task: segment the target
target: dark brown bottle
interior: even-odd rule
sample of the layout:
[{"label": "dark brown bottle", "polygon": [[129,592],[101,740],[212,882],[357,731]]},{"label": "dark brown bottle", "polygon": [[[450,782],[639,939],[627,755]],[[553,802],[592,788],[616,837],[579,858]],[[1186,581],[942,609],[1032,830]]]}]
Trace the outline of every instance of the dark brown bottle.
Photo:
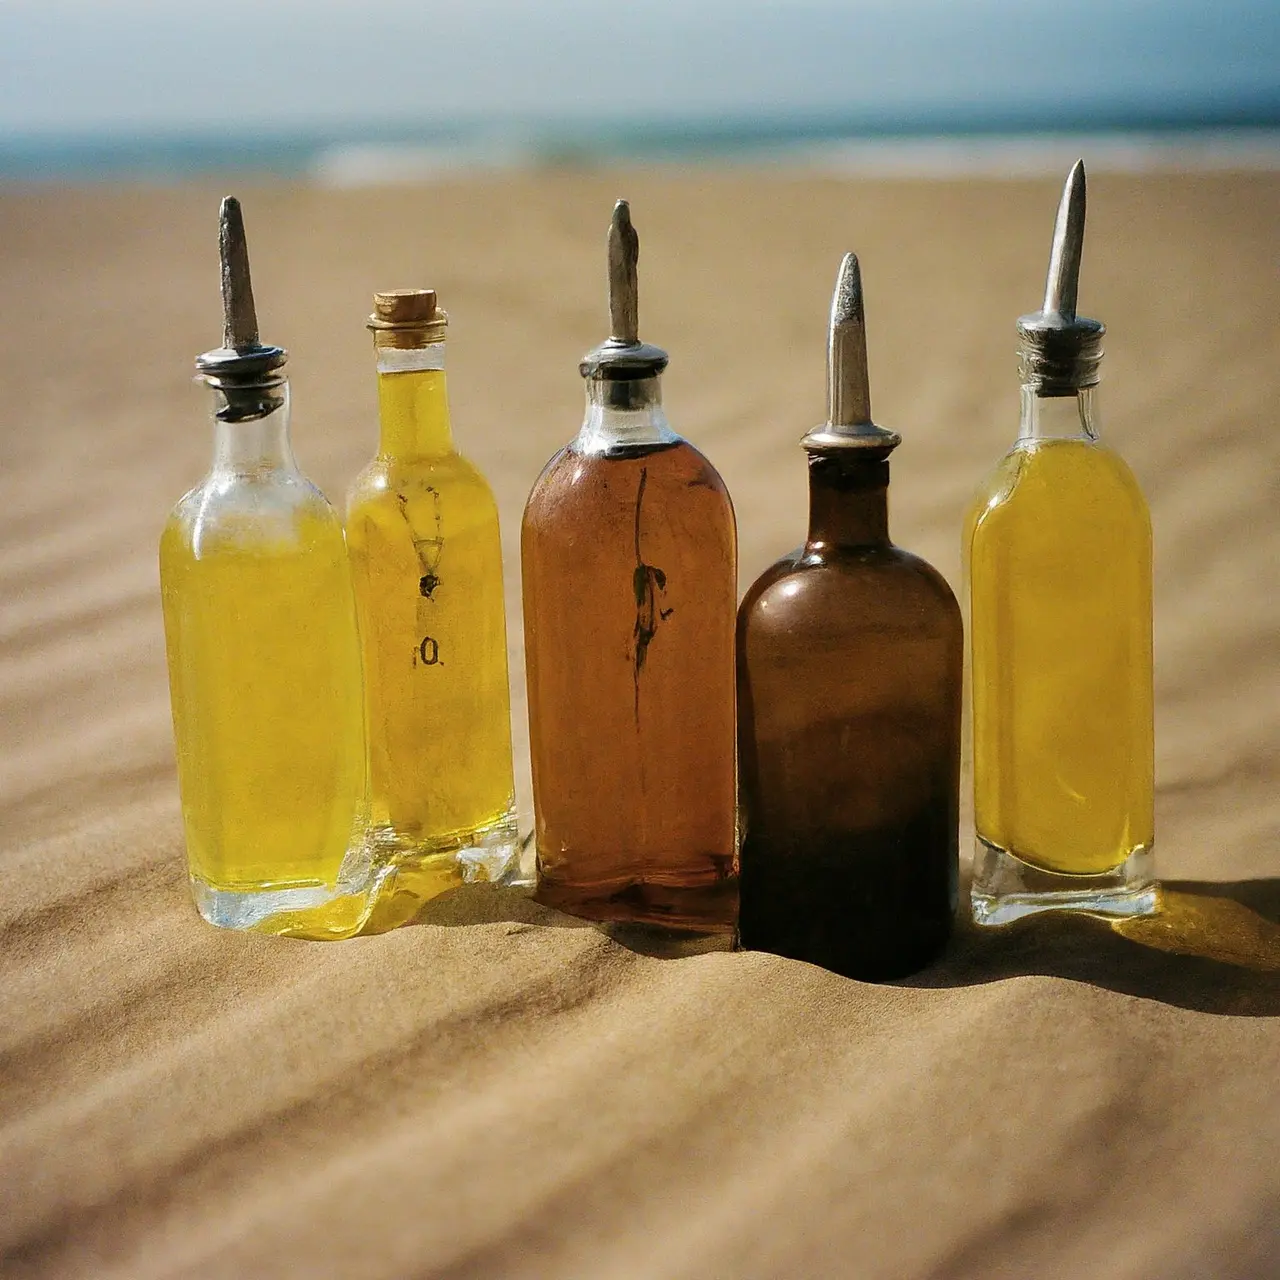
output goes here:
[{"label": "dark brown bottle", "polygon": [[734,620],[736,595],[736,530],[729,495],[712,465],[670,428],[662,411],[660,382],[667,354],[637,340],[635,303],[637,242],[625,202],[618,203],[610,233],[610,278],[614,336],[583,359],[588,406],[581,433],[551,460],[530,493],[521,530],[525,637],[540,900],[593,919],[638,921],[699,930],[732,930],[736,912]]},{"label": "dark brown bottle", "polygon": [[849,253],[841,265],[832,309],[829,366],[830,421],[802,441],[809,455],[810,521],[806,544],[768,569],[749,590],[739,610],[737,637],[740,771],[745,838],[741,854],[741,945],[808,961],[850,977],[879,980],[904,976],[928,964],[946,945],[956,908],[963,623],[952,591],[932,566],[889,542],[887,519],[888,455],[901,438],[871,422],[861,284],[857,259]]}]

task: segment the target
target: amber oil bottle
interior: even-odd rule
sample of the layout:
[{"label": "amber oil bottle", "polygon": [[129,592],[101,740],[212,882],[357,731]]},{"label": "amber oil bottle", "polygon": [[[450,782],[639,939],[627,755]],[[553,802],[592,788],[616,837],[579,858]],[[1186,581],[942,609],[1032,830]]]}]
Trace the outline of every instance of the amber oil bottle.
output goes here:
[{"label": "amber oil bottle", "polygon": [[732,931],[736,912],[736,861],[733,637],[736,585],[736,529],[729,495],[712,465],[672,429],[663,413],[660,380],[668,355],[637,338],[637,239],[626,202],[617,202],[608,237],[612,337],[583,357],[587,408],[580,434],[550,461],[530,493],[522,524],[522,564],[532,766],[540,900],[592,919],[662,924],[691,930]]},{"label": "amber oil bottle", "polygon": [[888,456],[901,438],[872,421],[867,370],[863,298],[858,260],[848,253],[840,266],[831,314],[828,370],[829,422],[807,434],[810,512],[807,542],[766,570],[745,595],[738,615],[737,656],[743,844],[741,855],[741,945],[814,963],[849,977],[879,981],[900,977],[924,967],[943,950],[952,928],[957,896],[958,802],[963,647],[960,611],[947,582],[927,563],[890,543],[887,518]]}]

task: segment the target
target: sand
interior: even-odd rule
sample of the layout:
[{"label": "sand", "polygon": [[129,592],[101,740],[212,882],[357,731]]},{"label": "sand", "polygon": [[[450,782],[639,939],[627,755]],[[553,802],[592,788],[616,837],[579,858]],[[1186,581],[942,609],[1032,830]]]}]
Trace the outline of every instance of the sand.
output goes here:
[{"label": "sand", "polygon": [[[914,980],[874,987],[759,953],[675,955],[647,934],[610,935],[506,893],[460,892],[413,927],[333,945],[221,933],[200,922],[186,894],[154,553],[164,513],[205,468],[211,441],[191,357],[217,343],[216,185],[0,191],[0,995],[0,1272],[7,1276],[710,1277],[1260,1277],[1280,1274],[1280,840],[1280,481],[1279,175],[1094,179],[1080,306],[1110,325],[1101,402],[1105,435],[1131,462],[1151,502],[1156,537],[1157,855],[1170,910],[1127,935],[1095,922],[1039,920],[991,934],[963,927],[949,956]],[[668,413],[723,473],[739,512],[742,586],[803,536],[806,476],[797,438],[823,416],[824,327],[837,261],[851,247],[864,263],[875,415],[905,436],[893,464],[892,533],[958,583],[960,518],[968,496],[1017,430],[1013,318],[1039,304],[1057,182],[845,182],[790,174],[675,172],[542,175],[348,192],[241,182],[264,337],[293,351],[294,439],[301,465],[335,499],[374,447],[373,373],[364,319],[372,289],[429,283],[451,313],[451,388],[457,438],[495,484],[505,528],[519,785],[528,824],[527,751],[519,633],[517,531],[528,486],[580,421],[579,354],[603,336],[603,240],[612,198],[628,194],[642,241],[641,334],[669,348]]]}]

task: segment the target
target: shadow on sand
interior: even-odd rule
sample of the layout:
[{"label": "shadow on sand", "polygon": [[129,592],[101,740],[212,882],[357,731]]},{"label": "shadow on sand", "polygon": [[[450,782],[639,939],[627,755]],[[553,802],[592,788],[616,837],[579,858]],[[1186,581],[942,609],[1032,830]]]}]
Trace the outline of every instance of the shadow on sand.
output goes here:
[{"label": "shadow on sand", "polygon": [[1162,884],[1160,912],[1147,917],[1113,921],[1081,915],[1048,913],[996,928],[978,927],[963,913],[950,949],[936,965],[898,985],[938,988],[973,985],[1029,974],[1059,977],[1203,1012],[1264,1017],[1280,1015],[1280,878],[1227,883],[1173,881]]},{"label": "shadow on sand", "polygon": [[525,927],[594,928],[635,953],[657,958],[678,958],[734,948],[732,934],[687,932],[640,924],[598,923],[578,918],[536,901],[530,889],[479,883],[462,885],[428,897],[421,886],[403,880],[381,898],[360,933],[364,937],[404,926],[426,925],[454,927],[505,922]]},{"label": "shadow on sand", "polygon": [[[1160,912],[1148,917],[1123,920],[1050,912],[991,929],[976,926],[963,908],[950,947],[940,962],[896,985],[935,989],[980,984],[1026,975],[1055,976],[1203,1012],[1264,1017],[1280,1015],[1280,877],[1231,883],[1173,881],[1162,884]],[[595,928],[635,953],[660,958],[679,958],[733,948],[729,934],[688,934],[644,925],[602,924],[581,920],[535,901],[528,889],[471,883],[428,896],[427,887],[407,883],[383,897],[360,933],[368,936],[410,924],[455,927],[507,922],[521,927]]]}]

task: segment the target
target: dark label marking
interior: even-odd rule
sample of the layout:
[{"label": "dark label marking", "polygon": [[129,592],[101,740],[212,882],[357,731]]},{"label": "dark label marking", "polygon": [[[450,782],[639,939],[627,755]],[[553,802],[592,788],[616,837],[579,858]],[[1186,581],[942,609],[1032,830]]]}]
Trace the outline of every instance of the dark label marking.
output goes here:
[{"label": "dark label marking", "polygon": [[426,599],[433,599],[433,593],[442,583],[438,573],[444,545],[441,495],[435,487],[427,486],[424,492],[429,495],[430,503],[427,524],[429,532],[423,537],[424,531],[415,527],[409,515],[408,497],[402,494],[397,495],[402,514],[408,524],[416,555],[420,574],[418,585],[420,596]]},{"label": "dark label marking", "polygon": [[656,635],[658,624],[670,617],[675,608],[660,607],[660,595],[666,592],[667,578],[664,570],[644,563],[641,547],[641,524],[643,499],[647,483],[647,467],[641,470],[635,509],[634,534],[636,565],[633,571],[633,590],[636,607],[636,618],[633,633],[635,643],[634,662],[635,715],[638,723],[640,677],[646,660],[648,648]]},{"label": "dark label marking", "polygon": [[437,641],[429,636],[425,636],[417,648],[416,659],[426,666],[439,665],[441,661],[439,655],[439,647]]}]

